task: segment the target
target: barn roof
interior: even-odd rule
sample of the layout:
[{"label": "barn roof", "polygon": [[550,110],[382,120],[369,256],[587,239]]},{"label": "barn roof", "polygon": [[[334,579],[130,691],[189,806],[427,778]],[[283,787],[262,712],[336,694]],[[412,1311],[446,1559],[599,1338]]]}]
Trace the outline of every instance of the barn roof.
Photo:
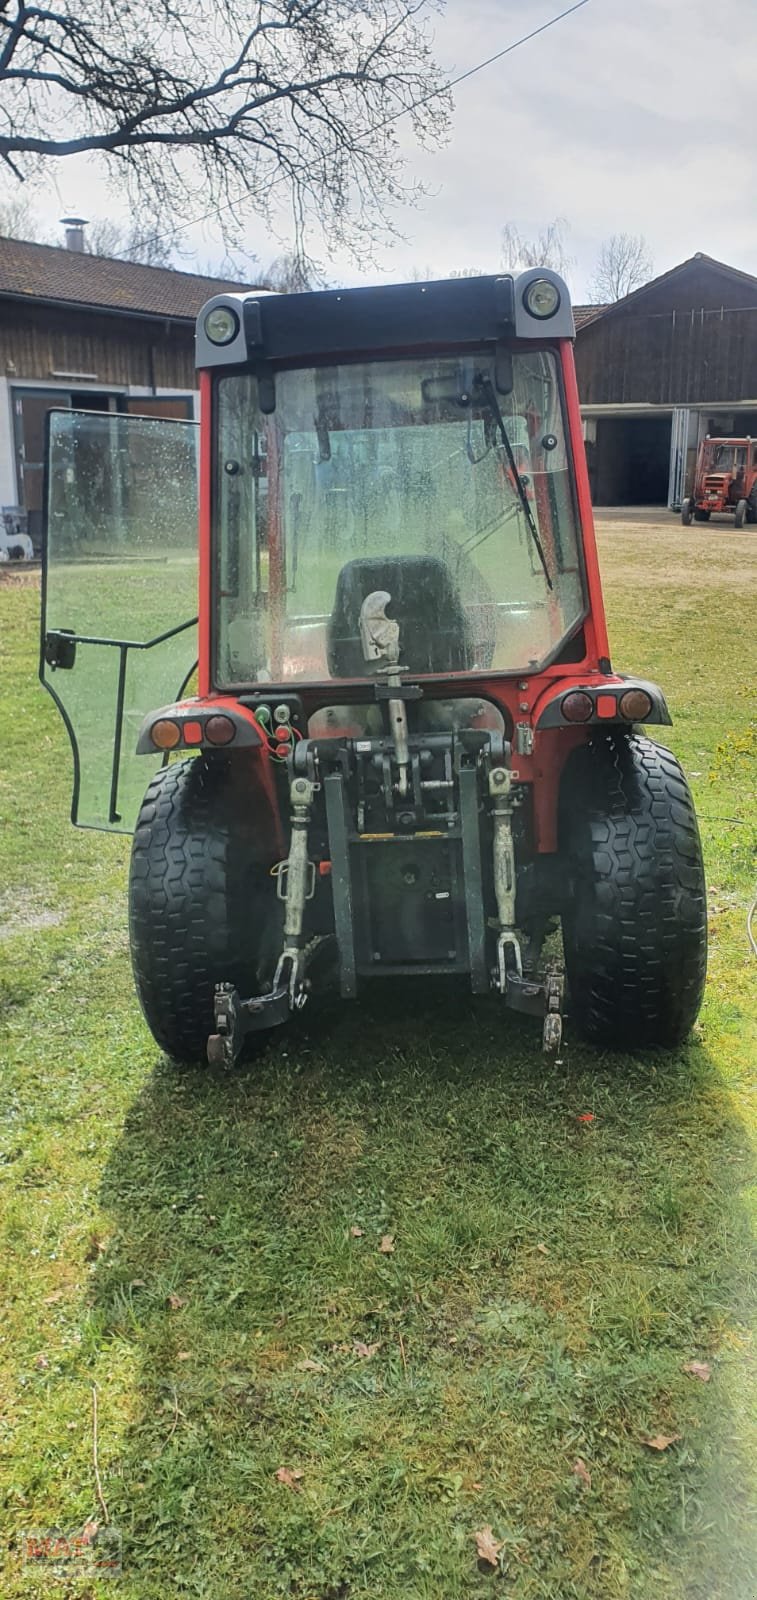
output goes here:
[{"label": "barn roof", "polygon": [[573,312],[574,320],[577,332],[587,324],[603,314],[609,308],[605,305],[573,305]]},{"label": "barn roof", "polygon": [[87,308],[193,322],[204,304],[213,295],[227,290],[237,291],[261,286],[73,251],[65,248],[0,237],[0,297],[72,305]]},{"label": "barn roof", "polygon": [[723,277],[731,284],[741,286],[749,296],[748,305],[757,304],[757,277],[722,262],[702,252],[696,254],[662,274],[652,279],[618,300],[604,307],[574,307],[574,313],[577,330],[600,317],[605,317],[617,311],[635,307],[648,293],[678,282],[687,275],[705,268],[715,277]]}]

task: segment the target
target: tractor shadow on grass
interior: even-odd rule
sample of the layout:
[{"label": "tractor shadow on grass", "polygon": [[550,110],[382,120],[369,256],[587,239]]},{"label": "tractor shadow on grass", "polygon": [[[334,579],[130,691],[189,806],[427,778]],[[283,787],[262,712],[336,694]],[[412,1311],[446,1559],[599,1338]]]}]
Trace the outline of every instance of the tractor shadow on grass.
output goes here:
[{"label": "tractor shadow on grass", "polygon": [[[730,1375],[742,1342],[743,1273],[750,1249],[739,1191],[750,1173],[744,1133],[705,1045],[647,1058],[598,1056],[569,1039],[563,1066],[545,1065],[536,1025],[446,986],[406,992],[384,989],[354,1008],[314,1005],[258,1059],[226,1077],[159,1064],[132,1108],[106,1170],[102,1197],[115,1233],[95,1275],[93,1316],[99,1340],[130,1349],[139,1373],[109,1497],[139,1596],[209,1593],[217,1600],[263,1597],[478,1596],[492,1591],[467,1554],[470,1531],[490,1522],[511,1541],[503,1558],[510,1595],[620,1597],[633,1570],[636,1595],[739,1600],[751,1593],[742,1529],[745,1481]],[[594,1486],[584,1492],[572,1469],[576,1456],[588,1464]],[[707,1385],[681,1370],[692,1359],[711,1364]],[[659,1434],[682,1437],[659,1454],[639,1442]],[[280,1467],[304,1474],[289,1483],[276,1479]],[[435,1577],[423,1576],[430,1548]]]}]

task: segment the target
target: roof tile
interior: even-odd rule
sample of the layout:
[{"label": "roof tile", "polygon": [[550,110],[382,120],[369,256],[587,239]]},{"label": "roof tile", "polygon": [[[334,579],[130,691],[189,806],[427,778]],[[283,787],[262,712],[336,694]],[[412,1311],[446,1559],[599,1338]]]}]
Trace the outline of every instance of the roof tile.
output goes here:
[{"label": "roof tile", "polygon": [[72,251],[64,248],[0,237],[0,294],[73,303],[92,308],[99,308],[194,321],[205,302],[215,293],[256,288],[260,286]]}]

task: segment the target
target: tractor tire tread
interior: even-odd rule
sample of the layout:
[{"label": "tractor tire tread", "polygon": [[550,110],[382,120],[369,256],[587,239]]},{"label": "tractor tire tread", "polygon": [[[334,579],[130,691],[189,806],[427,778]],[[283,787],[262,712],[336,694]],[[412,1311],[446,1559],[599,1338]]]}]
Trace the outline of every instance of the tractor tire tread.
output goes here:
[{"label": "tractor tire tread", "polygon": [[148,786],[134,833],[129,884],[130,945],[135,983],[143,1011],[156,1042],[177,1061],[196,1062],[204,1059],[207,1037],[212,1030],[214,983],[224,979],[250,991],[254,987],[257,939],[238,889],[256,857],[256,839],[239,808],[237,774],[233,762],[197,757],[160,768]]},{"label": "tractor tire tread", "polygon": [[671,752],[642,735],[621,735],[593,741],[576,752],[563,784],[561,822],[578,896],[564,918],[565,950],[573,1009],[585,1034],[598,1043],[622,1046],[672,1046],[684,1040],[700,1007],[706,969],[707,909],[700,840],[692,799],[681,767]]}]

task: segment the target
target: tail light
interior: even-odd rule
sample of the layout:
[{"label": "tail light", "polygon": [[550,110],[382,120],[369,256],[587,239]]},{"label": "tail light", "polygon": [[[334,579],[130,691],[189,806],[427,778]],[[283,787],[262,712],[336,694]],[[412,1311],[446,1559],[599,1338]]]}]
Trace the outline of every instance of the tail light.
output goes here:
[{"label": "tail light", "polygon": [[586,722],[592,717],[594,706],[590,695],[582,691],[573,691],[563,699],[561,708],[563,717],[569,722],[578,723]]},{"label": "tail light", "polygon": [[207,719],[205,726],[205,736],[213,744],[222,746],[231,743],[235,736],[235,727],[232,719],[219,713]]}]

